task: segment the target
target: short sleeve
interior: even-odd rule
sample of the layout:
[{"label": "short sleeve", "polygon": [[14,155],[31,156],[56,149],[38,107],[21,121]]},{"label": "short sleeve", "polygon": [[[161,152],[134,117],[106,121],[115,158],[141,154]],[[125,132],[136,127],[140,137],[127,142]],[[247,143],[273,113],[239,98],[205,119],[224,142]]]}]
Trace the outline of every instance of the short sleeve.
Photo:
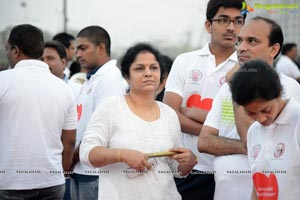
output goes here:
[{"label": "short sleeve", "polygon": [[114,68],[107,72],[103,74],[103,76],[97,87],[95,91],[95,106],[97,109],[97,106],[103,102],[103,100],[109,97],[114,96],[120,96],[124,94],[126,89],[124,86],[124,80],[121,75],[120,70],[115,66],[110,66]]},{"label": "short sleeve", "polygon": [[183,63],[183,59],[182,54],[175,59],[168,77],[165,88],[165,92],[173,92],[177,94],[182,97],[183,95],[184,89],[185,75],[185,71],[184,69],[185,67]]},{"label": "short sleeve", "polygon": [[69,87],[66,87],[66,93],[68,100],[69,106],[67,110],[67,112],[65,116],[65,121],[63,126],[63,130],[73,130],[77,128],[77,107],[75,97],[72,91]]}]

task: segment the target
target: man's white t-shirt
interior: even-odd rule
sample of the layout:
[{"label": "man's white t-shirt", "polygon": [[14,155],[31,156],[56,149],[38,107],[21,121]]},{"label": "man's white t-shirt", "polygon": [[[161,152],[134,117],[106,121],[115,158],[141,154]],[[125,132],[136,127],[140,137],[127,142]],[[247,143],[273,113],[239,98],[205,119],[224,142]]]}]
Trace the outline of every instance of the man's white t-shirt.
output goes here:
[{"label": "man's white t-shirt", "polygon": [[[237,57],[235,52],[225,61],[217,66],[216,67],[215,56],[209,51],[209,45],[208,43],[200,50],[179,55],[174,62],[167,80],[165,92],[172,92],[177,94],[183,98],[181,107],[197,107],[206,110],[211,110],[212,102],[220,87],[226,82],[225,75],[237,62]],[[199,153],[197,148],[198,136],[194,136],[189,134],[183,134],[183,142],[184,146],[191,149],[195,155],[197,155],[199,163],[193,168],[197,170],[211,172],[213,168],[213,156],[205,153]]]},{"label": "man's white t-shirt", "polygon": [[[248,196],[250,198],[252,190],[251,172],[247,162],[247,156],[240,154],[236,154],[233,155],[216,156],[214,160],[214,166],[215,187],[214,200],[224,200],[222,199],[238,200],[243,199]],[[215,128],[219,130],[219,136],[223,137],[227,137],[233,139],[240,139],[236,129],[234,116],[233,105],[230,88],[226,82],[221,88],[218,93],[214,100],[212,108],[207,117],[204,125],[209,126]]]},{"label": "man's white t-shirt", "polygon": [[[214,163],[215,179],[216,185],[214,197],[215,200],[229,199],[234,200],[242,199],[243,197],[251,195],[252,189],[252,183],[250,167],[247,162],[247,155],[237,154],[235,155],[227,155],[215,157]],[[205,121],[204,125],[219,129],[219,136],[235,139],[240,139],[236,129],[234,117],[233,107],[231,93],[229,86],[226,82],[221,88],[215,98],[211,109]],[[278,73],[283,89],[283,97],[284,99],[292,97],[293,98],[300,102],[300,85],[293,79],[281,73]]]},{"label": "man's white t-shirt", "polygon": [[0,189],[7,190],[23,190],[43,188],[59,185],[65,182],[62,165],[62,157],[63,145],[61,140],[62,130],[71,130],[76,129],[77,121],[75,97],[70,88],[62,80],[51,74],[48,65],[42,61],[34,60],[24,60],[17,63],[14,69],[0,72],[0,173]]},{"label": "man's white t-shirt", "polygon": [[[160,112],[160,118],[151,122],[145,121],[133,113],[127,104],[124,96],[107,98],[97,109],[92,116],[86,131],[80,147],[80,159],[85,163],[91,165],[88,156],[90,151],[95,147],[100,146],[111,149],[131,149],[146,153],[162,151],[166,151],[174,147],[182,147],[180,139],[181,132],[178,117],[174,110],[161,102],[157,102]],[[182,199],[177,190],[173,176],[180,178],[178,171],[178,162],[167,157],[158,157],[147,160],[152,163],[152,169],[146,173],[139,173],[135,171],[131,171],[126,163],[122,162],[107,165],[98,169],[99,179],[99,199],[120,200],[118,199],[135,200],[140,199],[147,200],[158,199],[165,200],[169,199],[176,200]]]},{"label": "man's white t-shirt", "polygon": [[[76,142],[76,146],[80,143],[86,129],[88,123],[92,114],[95,110],[98,105],[106,98],[113,96],[119,95],[123,95],[126,91],[126,87],[124,83],[124,78],[123,78],[119,69],[116,65],[116,60],[111,60],[102,66],[101,66],[95,74],[91,76],[91,78],[83,84],[79,95],[77,98],[78,125],[77,132]],[[85,175],[96,175],[96,173],[93,173],[94,169],[89,166],[85,165],[78,161],[74,168],[74,172],[78,174]]]},{"label": "man's white t-shirt", "polygon": [[297,65],[288,57],[284,55],[281,55],[276,65],[276,69],[277,71],[282,73],[294,79],[296,79],[300,77],[300,71]]}]

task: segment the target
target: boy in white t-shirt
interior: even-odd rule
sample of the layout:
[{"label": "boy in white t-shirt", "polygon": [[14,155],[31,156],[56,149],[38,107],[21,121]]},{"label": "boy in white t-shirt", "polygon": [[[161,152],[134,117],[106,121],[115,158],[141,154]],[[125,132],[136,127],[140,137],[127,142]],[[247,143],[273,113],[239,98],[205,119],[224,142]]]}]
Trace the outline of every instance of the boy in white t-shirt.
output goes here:
[{"label": "boy in white t-shirt", "polygon": [[[177,180],[177,187],[183,198],[191,200],[200,198],[207,199],[212,199],[214,191],[213,162],[213,156],[207,154],[199,153],[197,147],[197,140],[204,121],[208,112],[211,108],[212,102],[219,89],[225,82],[225,75],[237,62],[235,47],[237,36],[244,23],[245,16],[241,15],[242,1],[238,0],[209,0],[207,7],[205,27],[207,32],[211,34],[211,40],[201,50],[186,53],[179,55],[174,62],[166,84],[166,92],[164,98],[164,102],[170,106],[177,112],[180,122],[183,135],[183,142],[184,146],[191,149],[197,156],[199,161],[191,175],[186,178],[181,180]],[[197,116],[199,120],[194,121],[190,115]]]},{"label": "boy in white t-shirt", "polygon": [[75,152],[73,156],[74,172],[71,177],[71,195],[72,199],[86,200],[85,199],[94,200],[98,199],[98,179],[99,175],[98,170],[82,163],[79,159],[79,147],[88,123],[92,114],[100,103],[107,97],[122,95],[126,90],[124,82],[126,82],[123,78],[119,69],[116,65],[116,60],[111,59],[110,54],[110,36],[106,30],[99,26],[89,26],[82,29],[77,36],[77,53],[76,55],[79,62],[82,67],[88,70],[87,77],[87,81],[83,84],[77,99],[78,123]]},{"label": "boy in white t-shirt", "polygon": [[282,99],[282,86],[278,75],[275,70],[262,60],[253,60],[245,63],[233,76],[230,82],[230,87],[234,103],[242,106],[247,116],[256,121],[249,127],[247,137],[248,159],[251,168],[253,185],[252,199],[266,199],[264,198],[283,200],[293,200],[299,198],[300,191],[294,188],[300,188],[300,104],[292,99]]}]

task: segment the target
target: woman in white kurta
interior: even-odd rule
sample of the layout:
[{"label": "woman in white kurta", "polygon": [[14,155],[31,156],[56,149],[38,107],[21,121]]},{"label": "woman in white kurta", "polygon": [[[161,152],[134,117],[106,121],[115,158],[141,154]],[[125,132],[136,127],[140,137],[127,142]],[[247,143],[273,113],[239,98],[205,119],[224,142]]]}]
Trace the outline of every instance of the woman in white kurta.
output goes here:
[{"label": "woman in white kurta", "polygon": [[[175,111],[166,105],[154,100],[155,92],[161,80],[160,76],[161,70],[158,63],[159,59],[159,53],[149,45],[145,44],[139,44],[130,48],[126,53],[121,63],[121,70],[130,87],[130,91],[124,96],[110,98],[97,108],[91,119],[81,144],[80,151],[80,158],[85,163],[99,168],[99,199],[108,199],[112,200],[123,199],[129,200],[148,199],[158,199],[171,200],[182,199],[176,188],[173,176],[179,177],[187,175],[196,163],[196,157],[189,149],[181,148],[180,135],[180,125]],[[162,151],[169,151],[178,153],[172,156],[149,158],[146,153]]]},{"label": "woman in white kurta", "polygon": [[252,199],[261,199],[291,200],[298,199],[300,195],[299,186],[300,188],[300,104],[292,99],[282,99],[282,87],[277,73],[266,63],[262,61],[254,60],[245,63],[233,77],[230,83],[232,94],[232,98],[234,102],[244,107],[245,111],[248,116],[256,121],[250,127],[247,134],[247,139],[248,159],[252,174],[253,188]]}]

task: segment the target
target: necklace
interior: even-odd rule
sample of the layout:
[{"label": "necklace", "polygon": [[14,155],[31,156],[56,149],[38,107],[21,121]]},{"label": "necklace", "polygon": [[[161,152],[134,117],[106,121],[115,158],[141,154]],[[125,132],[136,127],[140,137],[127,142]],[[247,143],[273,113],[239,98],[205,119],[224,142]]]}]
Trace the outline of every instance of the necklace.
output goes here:
[{"label": "necklace", "polygon": [[132,112],[140,118],[148,122],[154,121],[158,119],[160,114],[159,112],[159,108],[156,102],[153,99],[153,103],[151,107],[147,110],[144,108],[138,109],[138,107],[136,103],[130,94],[129,93],[126,97],[128,105]]}]

